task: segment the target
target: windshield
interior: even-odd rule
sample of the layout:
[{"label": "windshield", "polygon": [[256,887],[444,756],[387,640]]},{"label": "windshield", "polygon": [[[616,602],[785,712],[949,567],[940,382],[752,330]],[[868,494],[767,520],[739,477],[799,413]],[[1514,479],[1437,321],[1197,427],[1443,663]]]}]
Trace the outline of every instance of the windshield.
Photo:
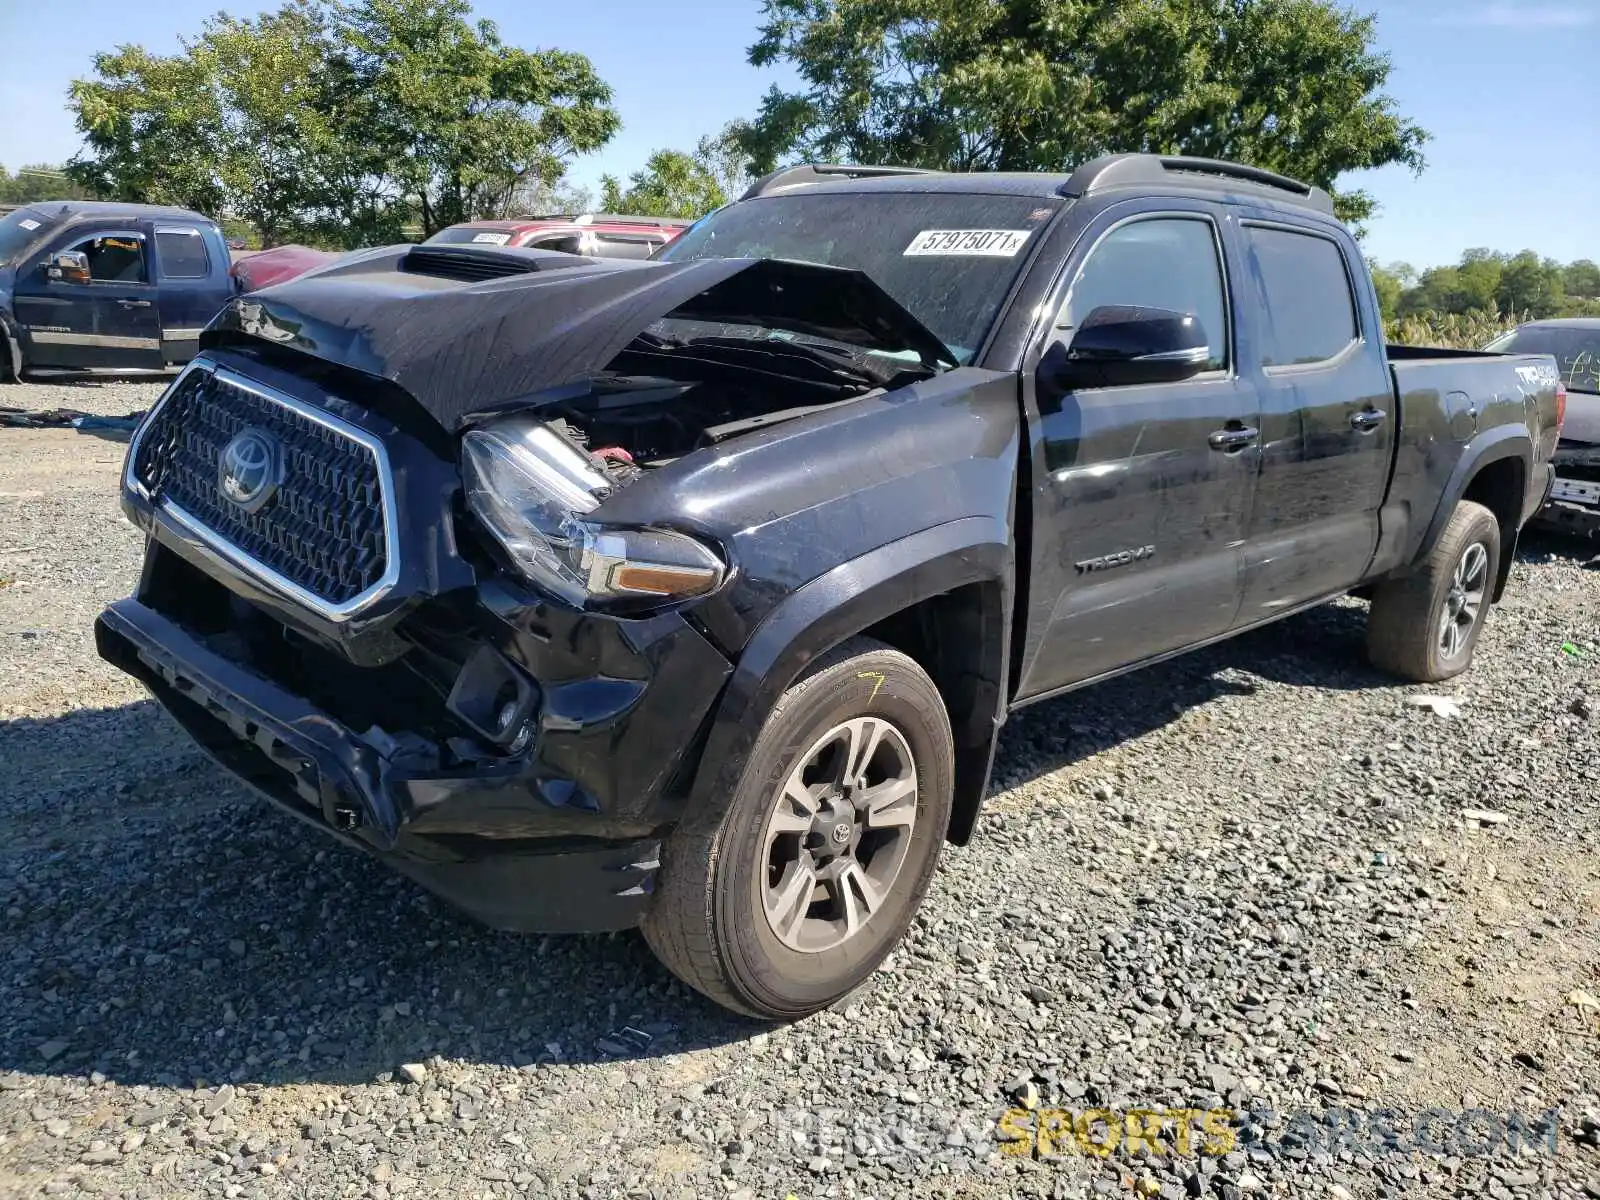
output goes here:
[{"label": "windshield", "polygon": [[1591,327],[1553,326],[1526,326],[1492,342],[1486,349],[1503,353],[1549,354],[1554,356],[1563,381],[1570,391],[1600,392],[1600,320]]},{"label": "windshield", "polygon": [[671,242],[656,256],[663,261],[680,261],[704,258],[780,258],[861,270],[944,342],[962,363],[969,362],[991,328],[1035,235],[1061,206],[1058,200],[1036,197],[948,193],[860,192],[780,195],[735,204],[711,214]]},{"label": "windshield", "polygon": [[43,236],[50,222],[49,218],[35,210],[23,208],[13,211],[0,219],[0,265],[7,265],[24,250]]}]

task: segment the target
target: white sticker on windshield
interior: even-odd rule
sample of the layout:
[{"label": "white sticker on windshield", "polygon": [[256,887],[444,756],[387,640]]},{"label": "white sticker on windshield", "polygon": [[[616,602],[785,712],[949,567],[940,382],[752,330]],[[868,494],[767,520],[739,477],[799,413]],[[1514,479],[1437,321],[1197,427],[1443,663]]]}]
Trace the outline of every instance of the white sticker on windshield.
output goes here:
[{"label": "white sticker on windshield", "polygon": [[483,244],[504,245],[509,241],[510,235],[506,233],[481,232],[474,235],[472,242],[476,244]]},{"label": "white sticker on windshield", "polygon": [[917,233],[904,251],[903,256],[957,256],[1012,257],[1023,247],[1032,231],[999,229],[968,229],[964,230],[927,230]]},{"label": "white sticker on windshield", "polygon": [[18,223],[21,228],[30,231],[34,230],[40,227],[40,222],[32,219],[21,219]]}]

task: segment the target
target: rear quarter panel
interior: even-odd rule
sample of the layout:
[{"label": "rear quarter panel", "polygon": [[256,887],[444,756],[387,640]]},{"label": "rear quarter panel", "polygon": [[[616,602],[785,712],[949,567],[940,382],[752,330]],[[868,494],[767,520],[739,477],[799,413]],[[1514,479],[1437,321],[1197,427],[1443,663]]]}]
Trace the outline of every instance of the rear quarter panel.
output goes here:
[{"label": "rear quarter panel", "polygon": [[1384,511],[1382,539],[1373,575],[1407,565],[1426,553],[1442,531],[1443,525],[1478,471],[1499,459],[1514,458],[1523,465],[1524,496],[1518,526],[1530,516],[1543,492],[1543,472],[1555,447],[1555,365],[1549,356],[1479,355],[1429,358],[1406,356],[1392,362],[1400,417],[1394,469]]}]

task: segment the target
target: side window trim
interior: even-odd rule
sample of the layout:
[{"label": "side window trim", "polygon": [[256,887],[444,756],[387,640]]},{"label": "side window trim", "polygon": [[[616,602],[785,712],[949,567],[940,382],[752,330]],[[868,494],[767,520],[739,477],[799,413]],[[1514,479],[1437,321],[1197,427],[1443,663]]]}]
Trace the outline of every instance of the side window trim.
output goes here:
[{"label": "side window trim", "polygon": [[[1353,337],[1330,356],[1308,362],[1285,363],[1260,367],[1264,374],[1274,376],[1289,373],[1321,371],[1341,366],[1368,344],[1367,331],[1358,290],[1344,246],[1336,236],[1323,229],[1282,220],[1248,217],[1239,221],[1245,252],[1249,252],[1248,229],[1259,228],[1319,239],[1333,245],[1343,269],[1354,330]],[[1264,299],[1264,306],[1270,323],[1270,306]]]},{"label": "side window trim", "polygon": [[92,242],[109,238],[124,238],[139,242],[144,278],[138,281],[98,280],[91,278],[89,286],[150,286],[150,251],[149,242],[143,231],[110,229],[98,231],[75,238],[66,250],[76,250]]},{"label": "side window trim", "polygon": [[1093,237],[1089,245],[1068,276],[1064,270],[1059,300],[1049,309],[1042,346],[1046,348],[1060,331],[1073,327],[1059,323],[1061,316],[1067,310],[1084,268],[1098,251],[1105,240],[1125,226],[1155,220],[1184,220],[1204,222],[1210,227],[1218,278],[1221,288],[1225,326],[1223,339],[1226,361],[1222,367],[1199,372],[1183,383],[1206,382],[1235,377],[1238,367],[1237,338],[1237,319],[1234,309],[1233,294],[1221,224],[1214,213],[1199,209],[1161,209],[1140,210],[1117,219]]}]

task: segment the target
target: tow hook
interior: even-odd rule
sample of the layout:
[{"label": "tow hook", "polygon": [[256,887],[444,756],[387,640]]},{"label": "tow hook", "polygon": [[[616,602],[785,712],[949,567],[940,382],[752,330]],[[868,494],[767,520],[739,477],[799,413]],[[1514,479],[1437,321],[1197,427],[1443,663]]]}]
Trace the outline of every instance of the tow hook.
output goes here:
[{"label": "tow hook", "polygon": [[359,828],[362,823],[359,810],[353,807],[342,805],[334,807],[332,815],[334,828],[342,832],[351,832]]}]

